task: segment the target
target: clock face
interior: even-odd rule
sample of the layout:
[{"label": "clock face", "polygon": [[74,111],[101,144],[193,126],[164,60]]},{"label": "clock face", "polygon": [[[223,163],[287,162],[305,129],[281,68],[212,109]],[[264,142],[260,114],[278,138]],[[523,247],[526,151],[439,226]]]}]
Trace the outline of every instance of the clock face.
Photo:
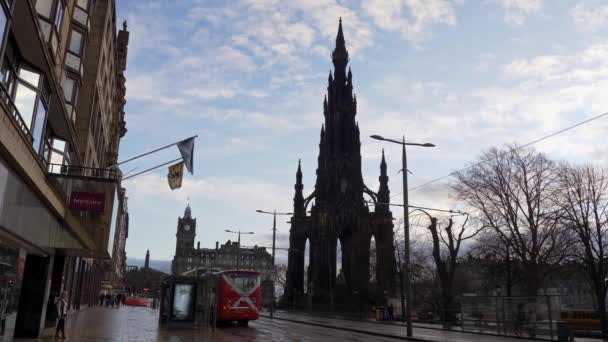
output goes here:
[{"label": "clock face", "polygon": [[186,224],[187,225],[183,225],[185,226],[183,227],[185,231],[189,231],[190,230],[190,226]]}]

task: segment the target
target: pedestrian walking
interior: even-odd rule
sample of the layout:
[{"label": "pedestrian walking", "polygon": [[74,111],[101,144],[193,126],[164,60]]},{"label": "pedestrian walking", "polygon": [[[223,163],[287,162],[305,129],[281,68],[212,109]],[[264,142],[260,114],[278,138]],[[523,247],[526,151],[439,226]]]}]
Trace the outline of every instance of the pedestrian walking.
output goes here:
[{"label": "pedestrian walking", "polygon": [[108,307],[110,306],[111,296],[108,292],[105,296],[105,306]]},{"label": "pedestrian walking", "polygon": [[105,296],[102,292],[99,297],[99,305],[102,306],[104,305],[104,302]]},{"label": "pedestrian walking", "polygon": [[121,300],[122,296],[120,293],[116,295],[116,307],[118,308],[121,303]]},{"label": "pedestrian walking", "polygon": [[[55,303],[57,314],[58,319],[56,328],[55,339],[65,339],[65,317],[67,310],[67,291],[63,291],[60,296],[56,297]],[[59,333],[61,333],[61,338],[59,334]]]}]

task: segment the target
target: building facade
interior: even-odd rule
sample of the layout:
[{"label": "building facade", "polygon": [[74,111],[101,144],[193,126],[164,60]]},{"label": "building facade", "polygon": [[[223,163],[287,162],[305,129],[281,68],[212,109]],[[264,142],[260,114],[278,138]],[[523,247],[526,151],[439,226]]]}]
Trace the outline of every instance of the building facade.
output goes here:
[{"label": "building facade", "polygon": [[194,244],[196,236],[196,218],[192,218],[190,205],[185,208],[184,217],[178,217],[177,231],[176,236],[176,248],[175,255],[172,262],[172,275],[200,275],[208,272],[239,269],[244,270],[251,270],[260,272],[262,280],[270,279],[272,271],[272,259],[265,247],[260,247],[256,246],[247,248],[240,248],[238,242],[233,242],[229,240],[220,246],[217,241],[215,248],[200,248],[200,241],[195,248]]},{"label": "building facade", "polygon": [[162,279],[169,275],[157,269],[150,268],[150,254],[148,249],[146,255],[144,267],[140,268],[136,266],[127,266],[126,279],[126,289],[127,295],[140,297],[159,298]]},{"label": "building facade", "polygon": [[115,227],[113,239],[113,246],[111,250],[111,259],[104,263],[107,270],[104,275],[104,279],[101,285],[101,293],[108,293],[121,292],[127,287],[126,276],[126,240],[128,237],[129,222],[128,203],[128,199],[125,188],[121,188],[118,194],[116,203]]},{"label": "building facade", "polygon": [[[335,71],[329,74],[327,92],[323,105],[324,122],[321,128],[316,182],[310,195],[304,198],[301,165],[297,168],[294,201],[294,214],[291,220],[286,296],[290,299],[306,293],[312,299],[320,303],[332,303],[338,294],[346,303],[362,296],[382,303],[387,296],[394,292],[395,264],[392,215],[389,209],[390,195],[384,153],[380,164],[379,190],[374,192],[364,184],[361,169],[360,134],[357,120],[357,101],[353,93],[353,80],[351,70],[346,68],[349,59],[340,19],[335,48],[331,54]],[[370,287],[370,242],[373,237],[376,245],[376,283]],[[342,256],[341,263],[346,289],[336,289],[337,263],[337,244],[339,240]],[[309,264],[305,285],[304,281],[306,241],[310,242]],[[375,210],[371,212],[368,202],[375,206]],[[306,213],[310,205],[310,214]]]},{"label": "building facade", "polygon": [[55,324],[54,297],[67,290],[69,296],[69,309],[77,309],[94,303],[108,268],[110,258],[113,203],[119,190],[120,170],[111,167],[116,161],[120,139],[124,134],[124,72],[128,39],[126,25],[117,35],[115,0],[0,0],[0,261],[0,302],[2,325],[0,336],[8,341],[13,337],[37,337]]}]

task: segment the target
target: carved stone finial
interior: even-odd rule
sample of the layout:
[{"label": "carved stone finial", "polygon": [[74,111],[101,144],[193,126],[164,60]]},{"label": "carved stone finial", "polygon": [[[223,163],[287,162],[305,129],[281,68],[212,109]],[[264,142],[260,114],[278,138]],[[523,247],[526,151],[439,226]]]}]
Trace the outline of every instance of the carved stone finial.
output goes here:
[{"label": "carved stone finial", "polygon": [[125,19],[123,22],[123,31],[127,31],[127,22]]}]

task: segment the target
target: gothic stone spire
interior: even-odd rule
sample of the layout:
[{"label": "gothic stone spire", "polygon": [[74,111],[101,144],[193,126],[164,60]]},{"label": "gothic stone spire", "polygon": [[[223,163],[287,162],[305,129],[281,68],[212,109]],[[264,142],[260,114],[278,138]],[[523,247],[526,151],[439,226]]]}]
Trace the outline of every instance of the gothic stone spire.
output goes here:
[{"label": "gothic stone spire", "polygon": [[303,195],[302,173],[301,168],[301,159],[298,162],[298,168],[296,174],[296,183],[294,187],[295,191],[294,200],[294,216],[301,217],[305,216],[304,200]]},{"label": "gothic stone spire", "polygon": [[[380,175],[379,180],[380,184],[378,192],[378,202],[388,204],[390,201],[390,191],[388,185],[387,166],[384,153],[384,150],[382,150],[382,157],[380,165]],[[376,210],[379,212],[384,212],[388,211],[388,205],[378,205]]]},{"label": "gothic stone spire", "polygon": [[336,45],[334,50],[332,54],[332,58],[334,63],[338,61],[343,61],[345,66],[348,59],[348,54],[347,50],[345,46],[345,41],[343,33],[342,24],[341,18],[340,17],[338,32],[336,38]]}]

